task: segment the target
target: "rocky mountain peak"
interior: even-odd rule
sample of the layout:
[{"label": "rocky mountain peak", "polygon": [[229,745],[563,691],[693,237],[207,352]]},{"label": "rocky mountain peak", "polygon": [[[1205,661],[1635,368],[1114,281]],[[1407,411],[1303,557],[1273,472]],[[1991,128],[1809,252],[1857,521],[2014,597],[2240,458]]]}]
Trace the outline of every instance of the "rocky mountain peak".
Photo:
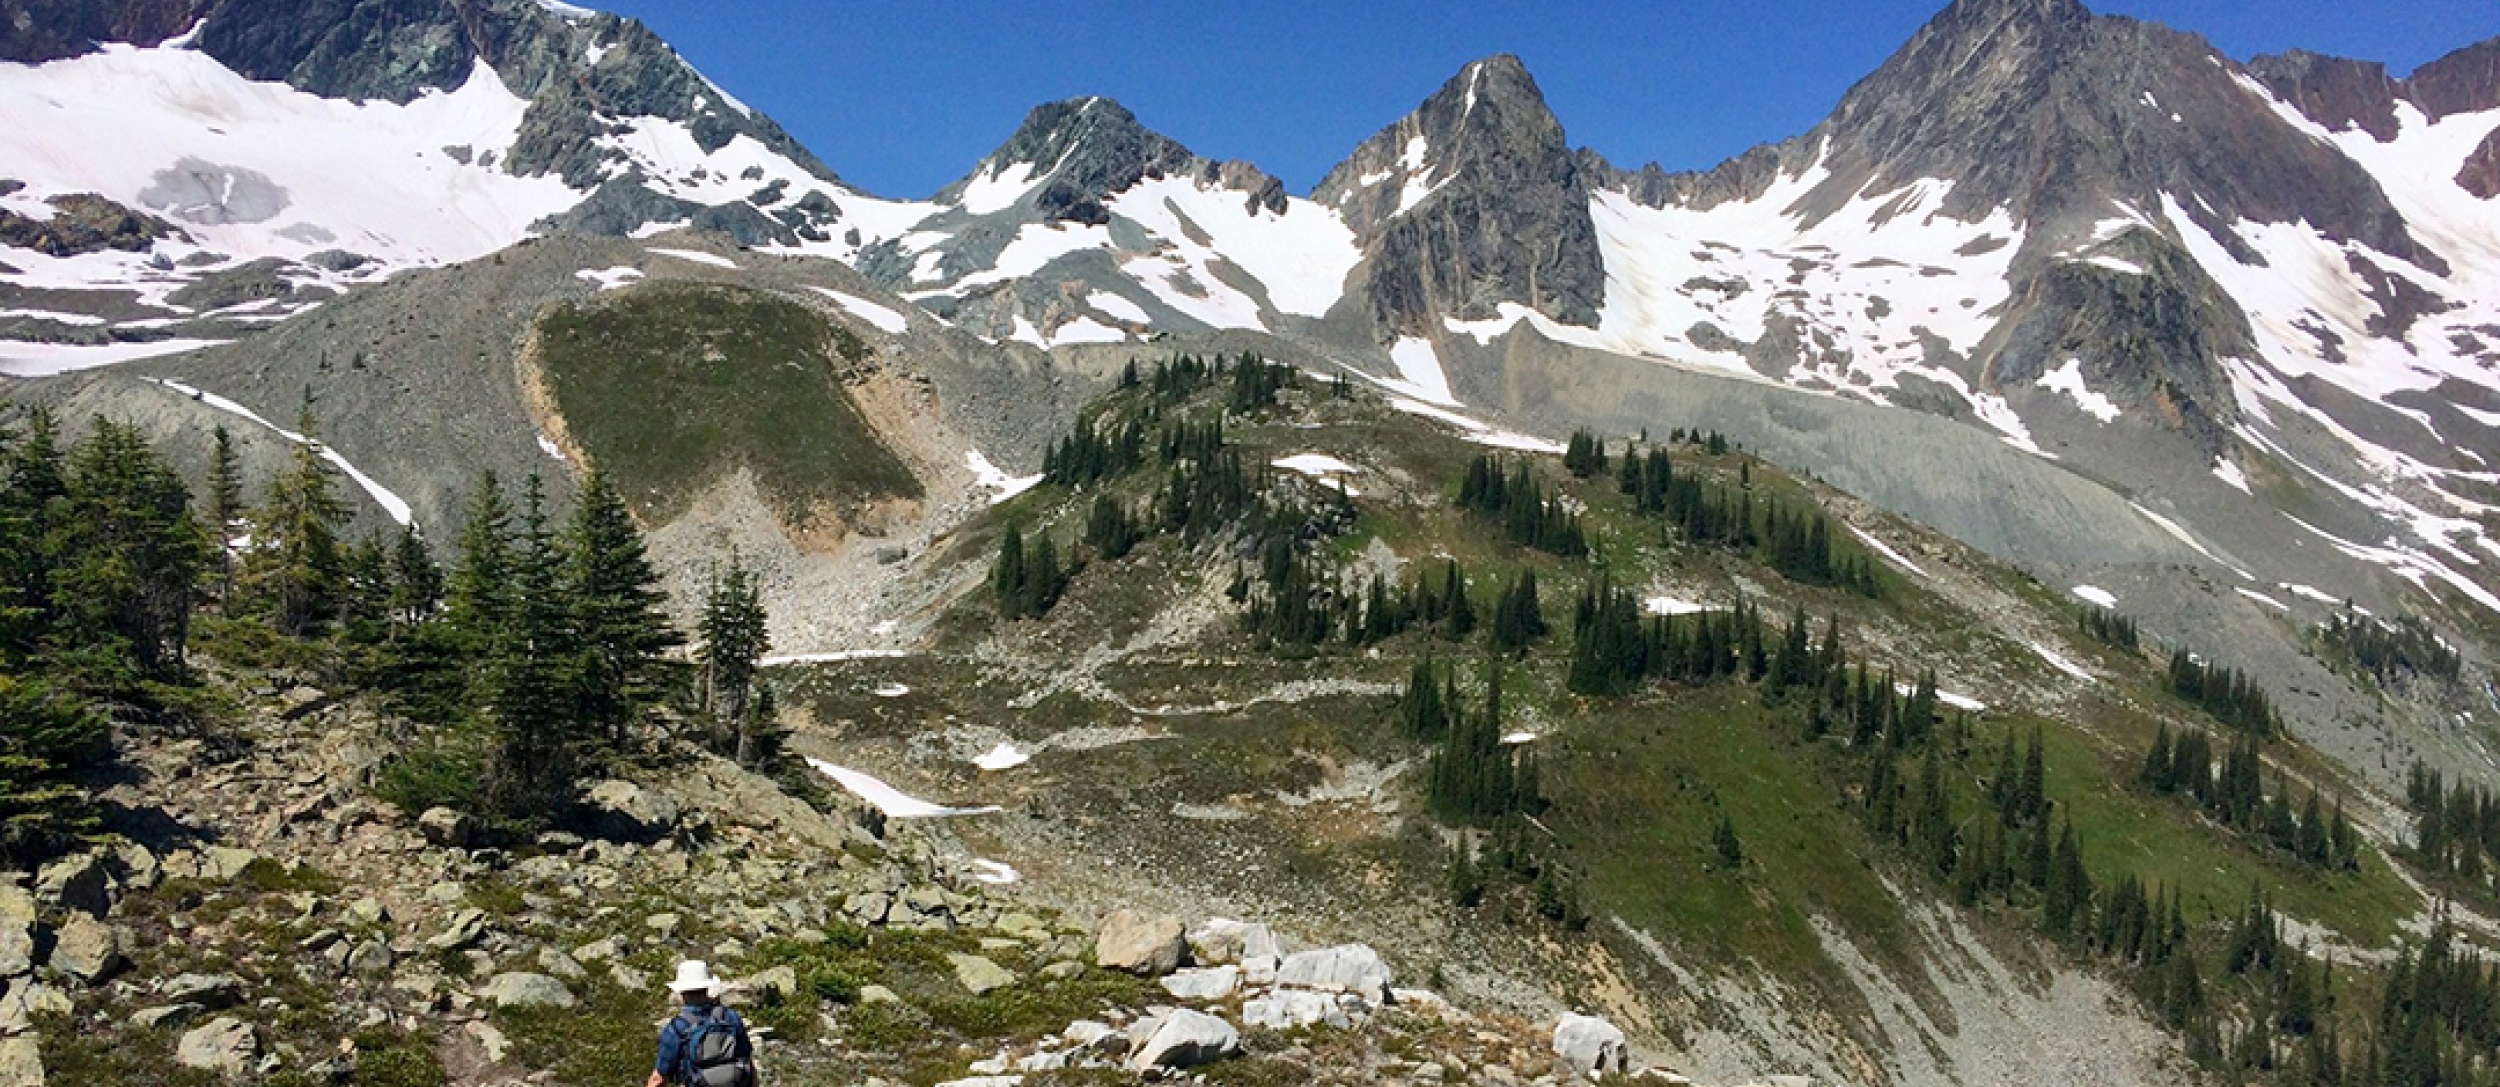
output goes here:
[{"label": "rocky mountain peak", "polygon": [[1109,221],[1102,201],[1149,178],[1186,177],[1245,191],[1252,205],[1282,212],[1286,198],[1282,183],[1246,163],[1211,161],[1141,123],[1130,110],[1110,98],[1089,96],[1042,104],[1032,109],[1015,133],[970,174],[936,195],[939,203],[960,203],[982,183],[1014,184],[1042,180],[1028,195],[1045,221],[1069,220],[1097,224]]},{"label": "rocky mountain peak", "polygon": [[1500,54],[1469,63],[1411,113],[1375,134],[1325,177],[1311,198],[1343,216],[1367,254],[1358,289],[1369,301],[1375,332],[1385,339],[1409,334],[1434,335],[1443,318],[1478,321],[1496,317],[1503,303],[1521,304],[1567,324],[1594,325],[1604,301],[1604,272],[1580,164],[1535,82],[1517,56]]},{"label": "rocky mountain peak", "polygon": [[1561,125],[1518,56],[1499,54],[1469,63],[1411,113],[1372,137],[1322,180],[1312,199],[1341,211],[1360,236],[1372,237],[1391,219],[1415,207],[1453,178],[1468,175],[1491,181],[1554,179],[1574,172]]}]

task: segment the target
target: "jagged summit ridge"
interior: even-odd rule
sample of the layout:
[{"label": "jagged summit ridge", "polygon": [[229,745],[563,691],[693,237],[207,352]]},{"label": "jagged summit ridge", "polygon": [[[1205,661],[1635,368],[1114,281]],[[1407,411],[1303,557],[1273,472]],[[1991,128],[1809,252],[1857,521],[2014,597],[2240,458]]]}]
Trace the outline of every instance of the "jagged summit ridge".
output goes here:
[{"label": "jagged summit ridge", "polygon": [[1109,220],[1102,202],[1150,178],[1188,178],[1245,192],[1251,207],[1282,213],[1286,197],[1282,183],[1244,162],[1215,162],[1144,126],[1131,111],[1112,99],[1092,95],[1035,106],[1014,134],[970,173],[932,198],[939,205],[959,205],[980,214],[995,211],[1029,197],[1045,221],[1070,220],[1099,225]]},{"label": "jagged summit ridge", "polygon": [[1367,251],[1355,293],[1366,301],[1371,328],[1379,338],[1438,334],[1441,320],[1481,321],[1496,318],[1503,304],[1521,305],[1567,325],[1593,325],[1604,298],[1604,270],[1588,208],[1588,188],[1558,120],[1519,57],[1503,53],[1470,63],[1412,112],[1373,136],[1324,178],[1312,200],[1343,215]]}]

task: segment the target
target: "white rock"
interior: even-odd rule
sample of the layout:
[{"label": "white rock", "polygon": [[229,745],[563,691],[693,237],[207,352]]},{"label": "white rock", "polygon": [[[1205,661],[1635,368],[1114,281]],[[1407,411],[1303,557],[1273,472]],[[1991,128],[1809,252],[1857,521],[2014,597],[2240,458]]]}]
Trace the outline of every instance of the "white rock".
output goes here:
[{"label": "white rock", "polygon": [[1301,952],[1285,957],[1278,969],[1275,984],[1280,988],[1352,993],[1378,1003],[1389,1001],[1392,972],[1374,949],[1359,943]]},{"label": "white rock", "polygon": [[1553,1049],[1558,1058],[1576,1074],[1593,1079],[1625,1071],[1628,1061],[1625,1034],[1603,1018],[1567,1013],[1558,1021],[1553,1038]]},{"label": "white rock", "polygon": [[1249,1000],[1241,1007],[1244,1025],[1283,1030],[1322,1024],[1342,1028],[1350,1025],[1349,1018],[1333,997],[1314,992],[1285,990],[1277,992],[1266,998]]},{"label": "white rock", "polygon": [[1130,1058],[1128,1065],[1135,1072],[1150,1068],[1187,1068],[1215,1062],[1239,1052],[1239,1037],[1235,1027],[1219,1018],[1187,1009],[1179,1009],[1162,1018],[1161,1024],[1148,1039]]},{"label": "white rock", "polygon": [[1222,1000],[1234,994],[1240,987],[1242,972],[1238,966],[1222,966],[1181,969],[1159,980],[1162,988],[1176,998],[1185,1000],[1206,1001]]}]

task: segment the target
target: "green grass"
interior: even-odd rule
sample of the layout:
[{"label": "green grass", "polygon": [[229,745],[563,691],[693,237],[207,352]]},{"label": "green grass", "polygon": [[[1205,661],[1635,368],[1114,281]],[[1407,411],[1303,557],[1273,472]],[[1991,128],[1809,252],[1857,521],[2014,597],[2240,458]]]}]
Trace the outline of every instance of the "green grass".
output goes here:
[{"label": "green grass", "polygon": [[855,337],[799,303],[743,288],[656,284],[635,288],[616,298],[565,306],[543,319],[540,330],[546,384],[572,437],[614,480],[639,514],[662,521],[683,511],[701,489],[737,467],[746,467],[791,523],[804,526],[811,511],[884,498],[921,496],[921,486],[866,422],[844,386],[846,374],[867,350]]}]

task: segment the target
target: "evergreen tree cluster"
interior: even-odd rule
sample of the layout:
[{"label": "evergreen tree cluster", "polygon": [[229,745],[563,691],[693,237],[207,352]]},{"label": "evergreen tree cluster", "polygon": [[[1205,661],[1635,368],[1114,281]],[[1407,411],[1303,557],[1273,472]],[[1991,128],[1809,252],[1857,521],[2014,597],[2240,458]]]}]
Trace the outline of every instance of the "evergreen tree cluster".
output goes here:
[{"label": "evergreen tree cluster", "polygon": [[0,693],[0,859],[30,864],[67,849],[95,830],[97,811],[82,779],[113,757],[109,711],[145,718],[162,710],[167,687],[184,681],[193,592],[211,563],[212,537],[200,524],[183,481],[134,428],[98,418],[87,436],[65,450],[52,417],[38,409],[16,426],[0,426]]},{"label": "evergreen tree cluster", "polygon": [[2500,871],[2500,799],[2486,786],[2461,779],[2449,784],[2442,773],[2416,760],[2409,769],[2405,802],[2415,821],[2412,847],[2407,852],[2415,864],[2431,872],[2452,877],[2480,890],[2490,886],[2492,876]]},{"label": "evergreen tree cluster", "polygon": [[2139,651],[2140,639],[2137,623],[2134,619],[2105,608],[2094,608],[2084,611],[2079,618],[2079,630],[2086,636],[2107,647],[2131,654]]},{"label": "evergreen tree cluster", "polygon": [[[1347,643],[1359,647],[1386,641],[1420,625],[1438,637],[1452,641],[1464,641],[1476,631],[1478,619],[1463,570],[1455,560],[1448,560],[1392,587],[1385,577],[1375,574],[1365,585],[1358,608],[1349,616],[1345,627]],[[1541,612],[1534,618],[1534,627],[1543,628]],[[1514,615],[1515,620],[1525,624],[1525,616]],[[1531,602],[1535,594],[1532,587],[1527,594]],[[1514,610],[1523,602],[1512,601]]]},{"label": "evergreen tree cluster", "polygon": [[1618,478],[1618,489],[1630,498],[1636,511],[1666,520],[1690,543],[1755,553],[1782,575],[1800,583],[1841,588],[1871,598],[1880,597],[1881,587],[1871,560],[1861,550],[1837,542],[1830,520],[1819,508],[1792,509],[1775,499],[1757,505],[1750,487],[1750,460],[1739,465],[1747,480],[1732,496],[1726,489],[1677,472],[1666,449],[1653,447],[1644,455],[1627,449]]},{"label": "evergreen tree cluster", "polygon": [[2268,694],[2248,676],[2234,669],[2202,662],[2184,648],[2173,651],[2168,672],[2171,691],[2182,699],[2196,704],[2222,724],[2261,737],[2273,735],[2280,725]]},{"label": "evergreen tree cluster", "polygon": [[991,588],[1000,616],[1009,620],[1042,616],[1057,602],[1066,585],[1067,575],[1061,566],[1055,544],[1047,532],[1037,533],[1033,544],[1028,549],[1022,529],[1011,521],[1002,535],[999,554],[992,568]]},{"label": "evergreen tree cluster", "polygon": [[2260,739],[2245,733],[2235,733],[2217,766],[2212,735],[2198,729],[2174,736],[2166,724],[2161,726],[2138,774],[2138,786],[2158,796],[2176,796],[2193,803],[2213,819],[2318,869],[2345,870],[2358,868],[2358,834],[2345,817],[2340,797],[2326,810],[2314,786],[2296,810],[2288,782],[2279,777],[2271,793],[2264,788]]},{"label": "evergreen tree cluster", "polygon": [[1839,671],[1841,652],[1836,620],[1826,626],[1820,645],[1810,642],[1803,610],[1797,611],[1774,645],[1757,606],[1742,602],[1733,610],[1706,610],[1679,616],[1643,615],[1635,596],[1602,578],[1586,587],[1575,603],[1573,617],[1574,647],[1565,685],[1575,693],[1599,697],[1620,696],[1652,678],[1697,685],[1733,678],[1764,683],[1764,700],[1777,704],[1795,689],[1820,690]]},{"label": "evergreen tree cluster", "polygon": [[2320,639],[2386,688],[2418,677],[2453,684],[2460,678],[2462,661],[2460,653],[2441,640],[2426,621],[2408,615],[2391,622],[2345,612],[2336,616],[2319,630]]},{"label": "evergreen tree cluster", "polygon": [[1510,542],[1567,558],[1584,556],[1589,550],[1579,517],[1566,509],[1559,495],[1549,498],[1532,472],[1530,462],[1524,458],[1509,463],[1505,471],[1505,459],[1481,454],[1470,462],[1462,481],[1457,503],[1461,508],[1499,519]]},{"label": "evergreen tree cluster", "polygon": [[1252,353],[1244,352],[1233,359],[1229,369],[1231,379],[1227,405],[1236,414],[1247,414],[1276,406],[1280,390],[1294,386],[1298,378],[1298,371],[1290,365],[1272,362]]},{"label": "evergreen tree cluster", "polygon": [[768,764],[776,757],[785,733],[779,726],[772,688],[760,681],[760,662],[771,648],[758,574],[733,550],[725,566],[715,570],[708,581],[703,608],[697,624],[698,707],[721,726],[723,735],[714,738],[715,745],[730,751],[739,764],[750,768]]},{"label": "evergreen tree cluster", "polygon": [[1602,474],[1607,470],[1608,458],[1602,438],[1584,430],[1574,430],[1563,454],[1563,465],[1575,478],[1586,479]]},{"label": "evergreen tree cluster", "polygon": [[1474,826],[1492,826],[1514,816],[1535,816],[1544,810],[1532,744],[1504,743],[1502,675],[1498,667],[1487,672],[1482,705],[1472,711],[1463,706],[1454,670],[1427,661],[1417,664],[1398,703],[1399,725],[1408,735],[1435,745],[1426,792],[1431,811],[1446,822]]},{"label": "evergreen tree cluster", "polygon": [[427,704],[442,714],[398,768],[398,787],[519,827],[542,825],[568,816],[582,777],[633,752],[637,727],[682,690],[686,672],[670,655],[684,640],[665,615],[666,597],[625,504],[603,472],[588,472],[571,515],[561,529],[552,524],[539,478],[526,480],[517,512],[492,474],[482,475],[473,490],[443,605],[399,612],[416,620],[397,627],[377,650],[385,673],[406,689],[438,695]]}]

